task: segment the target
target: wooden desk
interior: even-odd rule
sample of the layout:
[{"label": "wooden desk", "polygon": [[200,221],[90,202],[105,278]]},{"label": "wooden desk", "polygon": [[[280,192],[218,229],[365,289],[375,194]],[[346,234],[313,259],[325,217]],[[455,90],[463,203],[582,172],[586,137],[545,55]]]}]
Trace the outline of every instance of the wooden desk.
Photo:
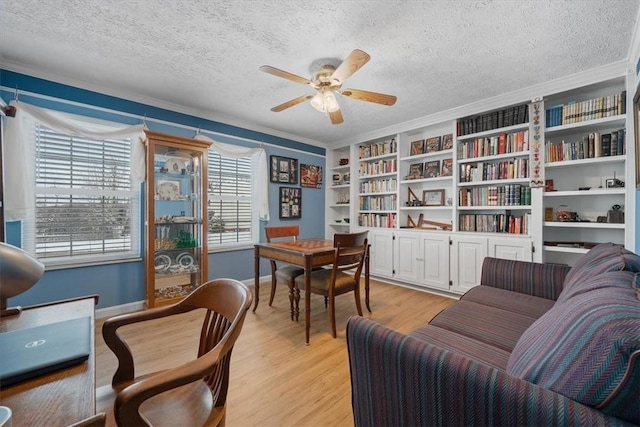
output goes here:
[{"label": "wooden desk", "polygon": [[[333,263],[335,249],[332,240],[314,238],[312,239],[300,239],[296,241],[262,243],[254,245],[255,263],[255,271],[254,282],[255,286],[254,313],[258,305],[259,299],[260,257],[303,267],[305,271],[305,295],[304,302],[305,316],[306,344],[309,345],[310,327],[310,273],[313,268]],[[371,312],[369,301],[369,257],[367,251],[364,268],[365,278],[365,301],[367,309]]]},{"label": "wooden desk", "polygon": [[[10,407],[13,413],[13,426],[66,426],[95,414],[95,356],[94,340],[91,339],[91,352],[87,361],[77,365],[0,389],[0,405]],[[94,307],[97,302],[97,296],[76,299],[26,308],[18,315],[0,318],[0,332],[7,332],[75,318],[90,316],[92,325],[92,338],[95,330],[94,317]],[[6,349],[0,349],[0,361],[2,353]]]}]

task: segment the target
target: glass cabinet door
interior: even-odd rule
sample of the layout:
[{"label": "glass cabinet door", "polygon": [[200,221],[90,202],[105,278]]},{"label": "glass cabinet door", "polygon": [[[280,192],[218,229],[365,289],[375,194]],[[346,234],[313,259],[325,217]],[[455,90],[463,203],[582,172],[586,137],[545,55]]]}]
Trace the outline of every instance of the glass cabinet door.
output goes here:
[{"label": "glass cabinet door", "polygon": [[147,253],[147,303],[149,307],[173,303],[183,298],[207,280],[206,221],[206,191],[204,191],[206,179],[206,142],[147,132],[148,137],[147,158],[147,232],[148,236]]}]

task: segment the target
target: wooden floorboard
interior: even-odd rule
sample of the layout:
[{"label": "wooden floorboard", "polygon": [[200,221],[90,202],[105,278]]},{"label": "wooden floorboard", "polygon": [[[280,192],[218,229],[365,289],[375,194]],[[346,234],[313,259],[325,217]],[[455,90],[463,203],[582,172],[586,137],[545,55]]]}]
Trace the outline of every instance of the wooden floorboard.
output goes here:
[{"label": "wooden floorboard", "polygon": [[[337,339],[332,338],[328,312],[325,308],[323,297],[312,295],[310,346],[304,344],[304,320],[295,323],[289,319],[289,302],[286,289],[280,285],[272,308],[268,306],[269,282],[261,285],[261,301],[256,313],[249,311],[241,334],[233,350],[227,412],[227,426],[353,426],[349,374],[345,335],[345,326],[349,317],[356,314],[355,302],[352,294],[338,296],[336,307]],[[177,365],[196,356],[200,319],[191,313],[175,318],[149,322],[143,326],[136,325],[123,328],[122,334],[130,345],[136,359],[137,375]],[[435,315],[456,300],[376,281],[371,282],[371,307],[374,313],[365,312],[365,316],[401,332],[407,332],[425,324]],[[100,330],[103,321],[97,321],[96,346],[96,383],[98,387],[109,384],[118,362],[104,343]]]}]

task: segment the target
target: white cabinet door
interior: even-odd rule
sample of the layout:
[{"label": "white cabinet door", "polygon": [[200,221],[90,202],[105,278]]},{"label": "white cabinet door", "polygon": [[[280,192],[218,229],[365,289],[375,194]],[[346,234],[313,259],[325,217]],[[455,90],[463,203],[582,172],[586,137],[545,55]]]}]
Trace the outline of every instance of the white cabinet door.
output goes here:
[{"label": "white cabinet door", "polygon": [[423,284],[428,287],[449,290],[450,286],[450,244],[448,235],[428,235],[421,238],[421,253],[423,261],[420,265],[423,268],[421,273]]},{"label": "white cabinet door", "polygon": [[452,235],[451,258],[451,274],[453,283],[452,289],[459,293],[463,293],[480,284],[481,273],[483,260],[487,255],[488,242],[486,237],[463,236]]},{"label": "white cabinet door", "polygon": [[395,235],[395,254],[394,278],[416,284],[420,284],[420,275],[424,260],[420,253],[420,234],[413,232],[397,232]]},{"label": "white cabinet door", "polygon": [[393,275],[393,232],[390,230],[369,230],[369,242],[371,246],[370,251],[370,273],[375,276],[391,278]]},{"label": "white cabinet door", "polygon": [[506,239],[501,239],[489,238],[488,245],[489,245],[488,250],[489,256],[497,258],[522,261],[532,261],[532,243],[530,239],[516,239],[512,238]]}]

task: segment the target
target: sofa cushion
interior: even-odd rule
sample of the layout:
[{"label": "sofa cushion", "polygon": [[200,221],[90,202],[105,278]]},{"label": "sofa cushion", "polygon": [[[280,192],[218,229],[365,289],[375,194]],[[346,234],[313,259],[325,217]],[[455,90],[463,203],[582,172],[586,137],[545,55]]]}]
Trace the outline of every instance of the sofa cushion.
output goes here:
[{"label": "sofa cushion", "polygon": [[505,371],[510,353],[495,346],[431,325],[426,325],[407,334],[446,350],[451,351],[482,362],[490,366],[500,369]]},{"label": "sofa cushion", "polygon": [[432,319],[429,324],[496,347],[511,353],[511,351],[522,334],[536,319],[532,317],[469,301],[461,300],[441,312]]},{"label": "sofa cushion", "polygon": [[557,304],[525,331],[511,353],[507,366],[507,373],[562,394],[581,403],[597,408],[608,414],[640,425],[640,321],[640,304],[635,287],[639,281],[637,272],[616,272],[615,277],[624,277],[625,287],[596,287],[607,277],[595,276],[584,282],[583,286],[593,288],[589,292],[577,293],[561,304]]},{"label": "sofa cushion", "polygon": [[470,301],[501,309],[531,317],[537,319],[554,306],[554,300],[532,296],[524,293],[510,291],[490,286],[481,286],[474,287],[465,293],[461,298],[462,301]]},{"label": "sofa cushion", "polygon": [[619,245],[611,243],[602,243],[597,245],[579,259],[573,266],[565,278],[563,285],[563,290],[557,301],[562,301],[566,299],[564,294],[566,290],[570,289],[575,286],[580,286],[586,280],[601,273],[613,271],[624,271],[640,272],[640,257],[632,252]]}]

